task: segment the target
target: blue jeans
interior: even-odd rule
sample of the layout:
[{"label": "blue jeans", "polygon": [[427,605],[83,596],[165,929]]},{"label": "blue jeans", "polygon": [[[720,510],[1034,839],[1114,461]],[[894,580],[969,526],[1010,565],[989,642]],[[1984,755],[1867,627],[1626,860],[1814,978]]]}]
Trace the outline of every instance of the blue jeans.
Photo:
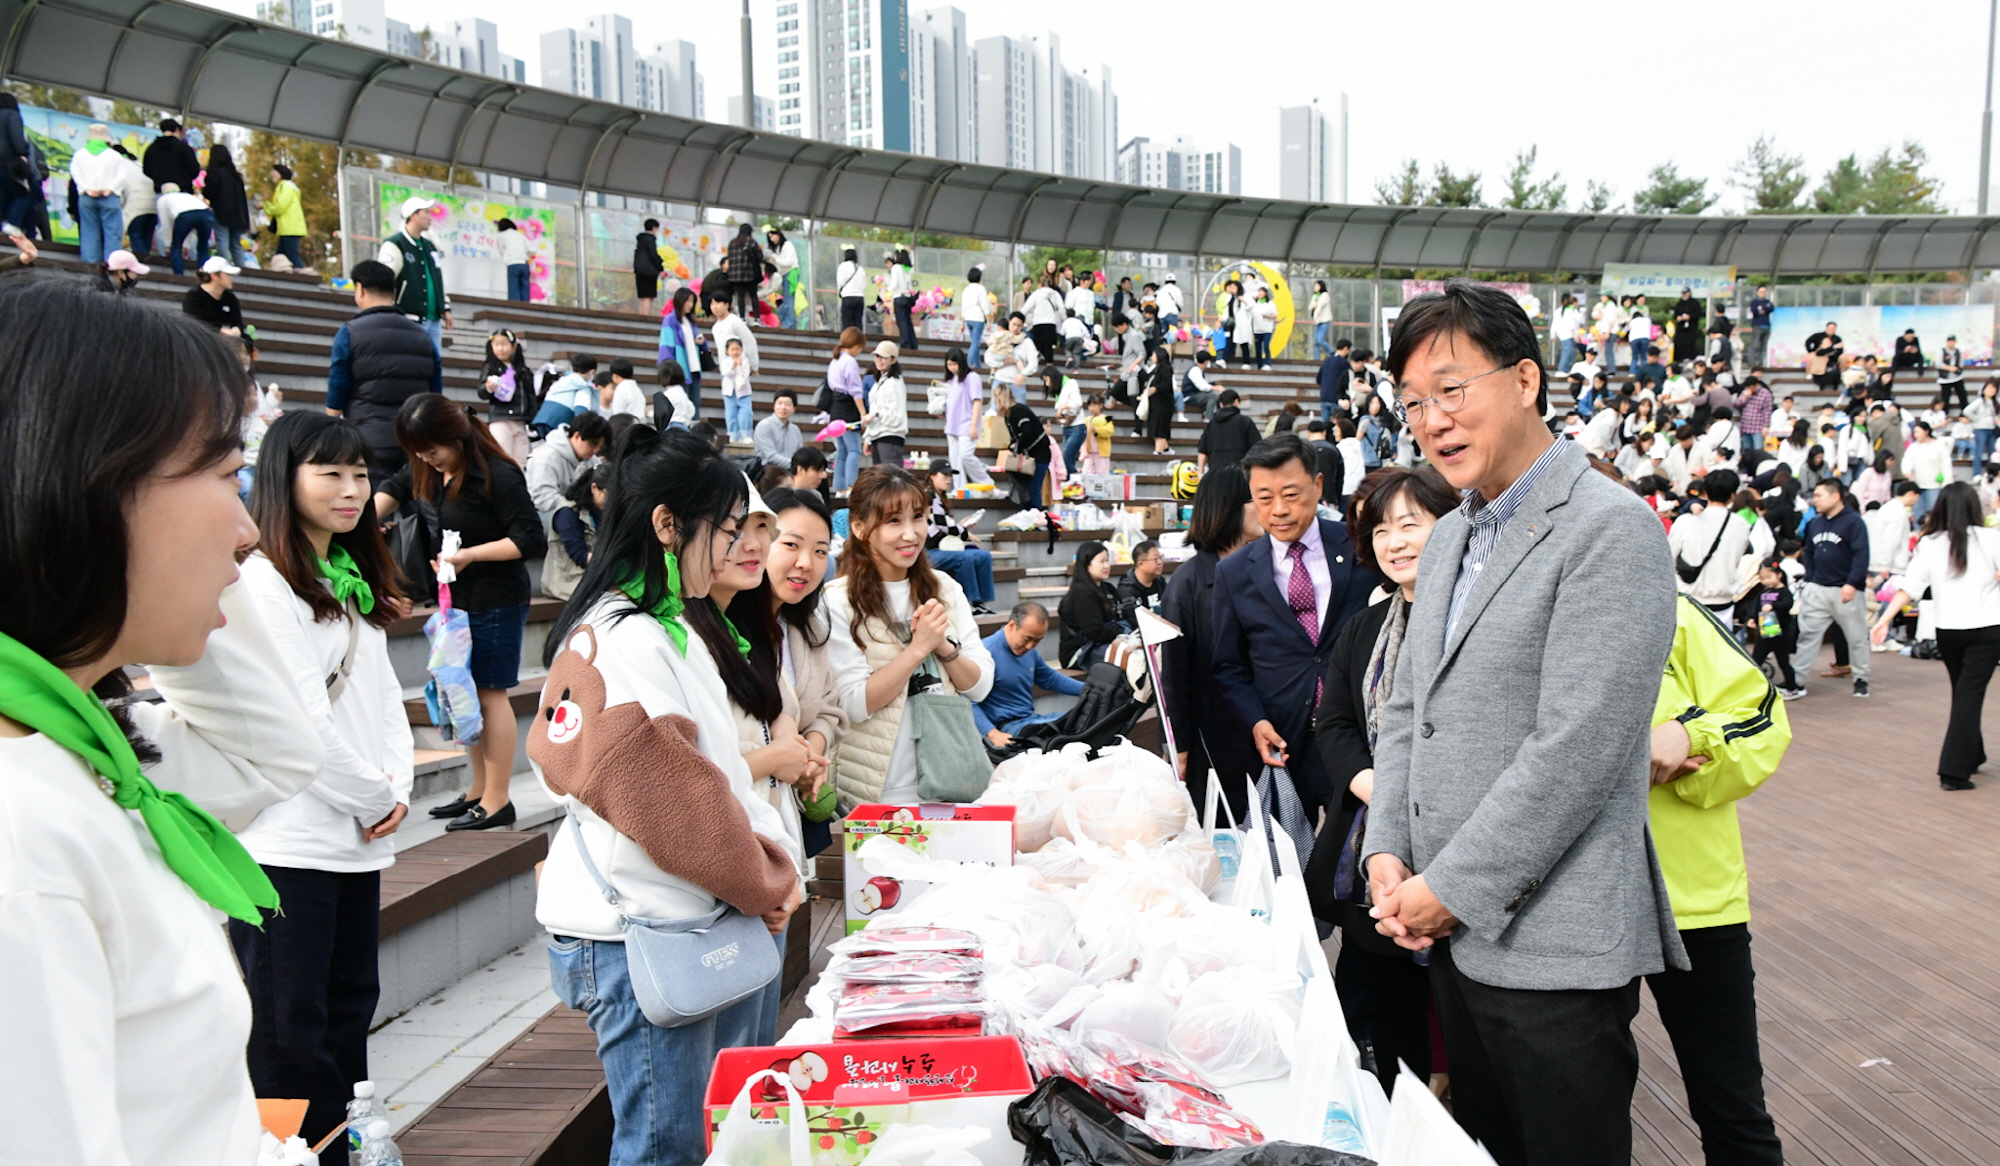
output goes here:
[{"label": "blue jeans", "polygon": [[951,576],[960,584],[969,603],[982,604],[993,602],[995,594],[991,553],[982,548],[970,547],[955,551],[933,549],[927,552],[927,557],[934,568]]},{"label": "blue jeans", "polygon": [[175,275],[185,274],[183,244],[191,234],[195,244],[195,260],[197,267],[206,262],[211,250],[211,238],[216,225],[212,210],[187,210],[174,218],[169,251],[171,269]]},{"label": "blue jeans", "polygon": [[[776,1044],[777,1028],[782,1008],[783,985],[784,977],[782,973],[772,978],[759,998],[759,1020],[756,1035],[756,1043],[764,1048]],[[772,937],[778,950],[779,964],[783,967],[787,933],[781,932]],[[810,903],[801,905],[801,910],[810,911]]]},{"label": "blue jeans", "polygon": [[1340,407],[1338,402],[1323,399],[1320,404],[1321,419],[1331,427],[1334,414]]},{"label": "blue jeans", "polygon": [[1087,434],[1087,426],[1080,422],[1063,427],[1063,448],[1065,465],[1070,475],[1078,474],[1078,462]]},{"label": "blue jeans", "polygon": [[797,318],[793,295],[789,288],[783,287],[781,282],[781,289],[779,294],[776,312],[778,320],[778,326],[783,329],[795,329],[797,325]]},{"label": "blue jeans", "polygon": [[1987,428],[1974,428],[1973,433],[1973,471],[1975,475],[1984,473],[1989,459],[1995,450],[1997,429]]},{"label": "blue jeans", "polygon": [[568,1006],[584,1011],[595,1035],[614,1114],[610,1166],[698,1166],[706,1160],[703,1098],[714,1059],[720,1049],[755,1045],[760,1036],[765,997],[755,995],[703,1021],[672,1029],[657,1028],[644,1017],[633,995],[624,943],[550,937],[548,948],[553,992]]},{"label": "blue jeans", "polygon": [[1650,347],[1650,341],[1636,338],[1631,341],[1631,355],[1630,376],[1637,377],[1640,369],[1645,363]]},{"label": "blue jeans", "polygon": [[129,249],[142,260],[153,251],[158,222],[157,215],[148,213],[134,216],[127,228],[127,236],[130,245]]},{"label": "blue jeans", "polygon": [[1577,359],[1578,351],[1576,341],[1570,337],[1561,340],[1556,372],[1566,374]]},{"label": "blue jeans", "polygon": [[1254,334],[1254,357],[1260,368],[1269,368],[1271,363],[1271,351],[1272,333],[1259,332]]},{"label": "blue jeans", "polygon": [[1322,360],[1331,356],[1333,352],[1329,339],[1331,322],[1319,322],[1312,325],[1312,360]]},{"label": "blue jeans", "polygon": [[507,265],[507,300],[524,303],[530,299],[531,274],[530,264],[520,263]]},{"label": "blue jeans", "polygon": [[748,438],[753,435],[755,423],[751,396],[746,395],[738,397],[724,397],[726,429],[732,440],[739,437]]},{"label": "blue jeans", "polygon": [[970,368],[982,368],[981,362],[983,337],[986,326],[985,320],[967,322],[968,338],[967,361]]},{"label": "blue jeans", "polygon": [[1935,504],[1941,490],[1940,486],[1921,489],[1918,503],[1911,512],[1911,524],[1919,523],[1929,512]]},{"label": "blue jeans", "polygon": [[422,326],[433,342],[434,350],[441,354],[442,329],[443,325],[441,319],[430,319],[421,321]]},{"label": "blue jeans", "polygon": [[78,195],[79,223],[79,243],[82,260],[88,264],[101,263],[110,252],[119,249],[123,226],[123,211],[121,199],[115,195],[96,196]]},{"label": "blue jeans", "polygon": [[1050,464],[1048,460],[1039,460],[1034,463],[1034,471],[1023,486],[1023,475],[1017,473],[1013,475],[1015,484],[1015,500],[1018,506],[1024,509],[1043,509],[1045,505],[1043,498],[1043,490]]},{"label": "blue jeans", "polygon": [[858,425],[836,438],[834,486],[835,491],[844,491],[851,487],[861,468],[861,455],[862,438]]},{"label": "blue jeans", "polygon": [[295,269],[303,266],[300,250],[300,246],[303,236],[287,235],[282,235],[278,237],[276,249],[278,254],[284,255]]}]

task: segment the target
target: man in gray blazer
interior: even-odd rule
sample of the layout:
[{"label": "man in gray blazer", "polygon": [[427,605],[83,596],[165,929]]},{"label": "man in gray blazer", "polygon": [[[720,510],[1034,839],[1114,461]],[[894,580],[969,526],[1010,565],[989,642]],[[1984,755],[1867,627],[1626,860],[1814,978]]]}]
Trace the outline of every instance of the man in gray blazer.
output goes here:
[{"label": "man in gray blazer", "polygon": [[1376,783],[1365,850],[1378,929],[1411,950],[1429,950],[1432,987],[1451,1064],[1455,1117],[1502,1165],[1627,1166],[1632,1151],[1629,1109],[1639,1061],[1629,1025],[1638,1008],[1639,977],[1686,963],[1648,831],[1649,724],[1675,627],[1673,574],[1662,524],[1637,497],[1591,469],[1579,447],[1553,438],[1543,421],[1547,387],[1534,332],[1525,314],[1506,293],[1457,280],[1404,306],[1388,359],[1413,433],[1428,458],[1467,498],[1433,530],[1376,751]]}]

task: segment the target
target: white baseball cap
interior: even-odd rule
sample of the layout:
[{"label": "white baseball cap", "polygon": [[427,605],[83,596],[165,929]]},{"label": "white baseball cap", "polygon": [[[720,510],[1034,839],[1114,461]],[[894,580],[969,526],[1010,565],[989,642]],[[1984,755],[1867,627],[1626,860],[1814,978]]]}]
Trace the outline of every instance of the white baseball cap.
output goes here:
[{"label": "white baseball cap", "polygon": [[421,196],[412,196],[404,201],[400,208],[401,217],[406,221],[420,210],[429,210],[436,205],[436,199]]},{"label": "white baseball cap", "polygon": [[202,264],[200,271],[205,274],[223,273],[233,275],[240,273],[240,268],[229,263],[223,256],[213,255]]}]

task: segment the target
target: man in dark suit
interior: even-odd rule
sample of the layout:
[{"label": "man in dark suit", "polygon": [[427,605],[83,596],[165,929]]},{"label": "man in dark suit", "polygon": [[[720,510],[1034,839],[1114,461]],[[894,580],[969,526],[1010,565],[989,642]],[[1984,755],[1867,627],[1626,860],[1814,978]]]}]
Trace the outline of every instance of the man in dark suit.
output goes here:
[{"label": "man in dark suit", "polygon": [[1328,656],[1343,623],[1364,608],[1382,576],[1358,564],[1344,524],[1318,517],[1322,486],[1314,455],[1297,434],[1280,434],[1256,444],[1242,460],[1251,488],[1253,506],[1267,536],[1220,562],[1213,594],[1214,676],[1217,690],[1239,730],[1233,743],[1244,770],[1257,775],[1265,764],[1288,766],[1308,815],[1334,797],[1310,737]]}]

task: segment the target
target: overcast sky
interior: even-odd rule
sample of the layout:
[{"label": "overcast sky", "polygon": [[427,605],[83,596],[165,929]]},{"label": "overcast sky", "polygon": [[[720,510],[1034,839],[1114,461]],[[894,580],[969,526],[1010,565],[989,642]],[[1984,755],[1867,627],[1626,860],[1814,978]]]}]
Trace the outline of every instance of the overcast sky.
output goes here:
[{"label": "overcast sky", "polygon": [[[1120,102],[1120,135],[1236,142],[1243,150],[1245,194],[1277,195],[1277,109],[1316,98],[1326,107],[1349,95],[1349,201],[1374,202],[1374,187],[1407,157],[1481,172],[1487,201],[1498,201],[1514,151],[1535,144],[1543,171],[1560,170],[1574,206],[1590,177],[1613,186],[1615,203],[1627,203],[1653,166],[1670,160],[1724,195],[1719,210],[1739,209],[1743,195],[1724,184],[1732,165],[1761,132],[1804,160],[1815,179],[1848,152],[1868,157],[1909,137],[1927,148],[1951,210],[1975,209],[1988,8],[1983,0],[1834,0],[1642,5],[1474,0],[1318,0],[1305,4],[1222,4],[1177,0],[1144,4],[1078,4],[1073,0],[974,0],[962,4],[971,37],[1059,29],[1065,62],[1071,69],[1109,67]],[[612,0],[606,7],[629,17],[642,48],[671,36],[697,44],[711,118],[724,118],[729,94],[741,92],[736,0],[680,0],[670,5]],[[388,1],[388,15],[419,27],[477,15],[499,25],[501,50],[526,59],[531,81],[539,76],[538,35],[602,10],[587,2],[569,12],[530,0]],[[210,0],[218,7],[250,15],[255,0]],[[770,62],[758,62],[761,94],[771,92]]]}]

